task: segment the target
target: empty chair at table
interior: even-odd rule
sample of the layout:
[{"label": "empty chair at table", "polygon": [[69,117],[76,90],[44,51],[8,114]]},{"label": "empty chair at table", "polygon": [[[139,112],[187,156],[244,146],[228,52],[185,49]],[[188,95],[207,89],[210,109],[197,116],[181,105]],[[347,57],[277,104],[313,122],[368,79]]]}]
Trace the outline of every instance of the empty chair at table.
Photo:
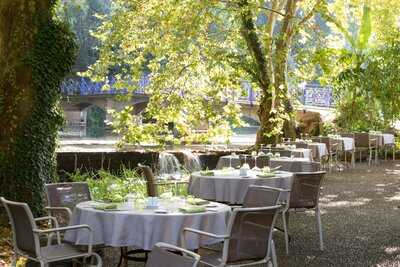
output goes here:
[{"label": "empty chair at table", "polygon": [[146,267],[193,267],[197,267],[201,257],[197,254],[182,248],[171,245],[166,243],[158,242],[154,247],[145,266]]},{"label": "empty chair at table", "polygon": [[[289,213],[294,212],[304,212],[308,210],[313,210],[315,213],[316,223],[319,236],[320,250],[324,249],[321,217],[319,205],[319,200],[321,189],[321,184],[326,172],[322,171],[317,172],[301,173],[296,173],[295,176],[291,192],[290,191],[289,209],[283,212],[286,219],[286,223],[288,224]],[[286,235],[288,235],[288,225],[284,225],[284,230]]]},{"label": "empty chair at table", "polygon": [[261,185],[250,185],[247,190],[246,194],[244,198],[242,207],[245,208],[256,207],[260,207],[273,206],[278,205],[280,198],[281,193],[285,191],[284,189]]},{"label": "empty chair at table", "polygon": [[183,184],[185,185],[189,184],[187,180],[179,180],[169,179],[171,180],[165,179],[156,179],[155,175],[150,167],[146,165],[138,164],[138,166],[142,172],[142,176],[145,178],[146,182],[146,186],[147,196],[151,197],[155,197],[159,196],[160,193],[162,193],[161,189],[165,189],[166,188],[173,191],[174,190],[175,190],[177,195],[179,190],[178,186]]},{"label": "empty chair at table", "polygon": [[91,195],[88,184],[84,182],[74,182],[72,183],[58,183],[46,184],[45,187],[47,198],[47,203],[49,205],[45,208],[51,216],[56,217],[58,221],[60,226],[66,226],[69,224],[73,209],[75,208],[75,206],[81,202],[88,201],[92,200]]},{"label": "empty chair at table", "polygon": [[[200,262],[208,266],[222,267],[223,266],[251,266],[265,263],[272,262],[273,266],[277,266],[275,247],[272,237],[275,222],[277,214],[282,205],[266,206],[262,206],[271,203],[277,203],[282,190],[259,186],[250,186],[245,196],[244,206],[233,210],[229,220],[227,233],[224,235],[218,235],[190,228],[185,228],[182,233],[182,243],[185,248],[185,239],[187,235],[201,235],[207,238],[219,240],[223,240],[223,247],[222,251],[213,251],[201,256]],[[265,196],[266,193],[272,196]]]},{"label": "empty chair at table", "polygon": [[362,159],[362,153],[363,151],[367,151],[369,155],[368,165],[369,164],[370,165],[372,161],[373,153],[375,153],[375,162],[377,162],[378,156],[378,141],[376,137],[372,136],[368,133],[354,133],[355,148],[358,153],[359,151],[360,159],[360,163]]},{"label": "empty chair at table", "polygon": [[[21,256],[40,263],[41,267],[47,266],[48,263],[62,261],[72,259],[94,257],[97,259],[97,266],[102,266],[102,261],[99,255],[92,251],[92,244],[93,236],[92,229],[87,225],[77,225],[65,227],[59,227],[56,218],[49,216],[38,218],[34,218],[30,209],[26,203],[15,202],[9,201],[1,197],[0,199],[6,210],[12,227],[13,239],[12,241],[14,253],[14,257],[12,266],[15,266],[17,257]],[[87,250],[83,251],[81,247],[77,247],[70,244],[64,243],[61,242],[60,231],[83,229],[81,228],[88,230],[90,237],[90,241],[87,247]],[[57,234],[57,243],[55,244],[45,246],[41,246],[39,241],[41,236],[45,236],[51,233]],[[42,230],[38,228],[37,223],[51,220],[55,227],[48,229]]]},{"label": "empty chair at table", "polygon": [[293,143],[296,147],[297,148],[301,148],[306,149],[308,148],[308,144],[305,142],[299,141],[297,141]]},{"label": "empty chair at table", "polygon": [[330,137],[320,137],[319,140],[320,143],[324,143],[326,146],[328,154],[328,169],[331,170],[333,163],[336,167],[337,166],[338,160],[338,155],[339,153],[342,149],[342,144],[340,140],[336,140]]},{"label": "empty chair at table", "polygon": [[142,174],[144,177],[146,181],[146,184],[147,196],[151,197],[155,197],[158,196],[156,179],[152,170],[149,166],[140,164],[138,165],[142,172]]}]

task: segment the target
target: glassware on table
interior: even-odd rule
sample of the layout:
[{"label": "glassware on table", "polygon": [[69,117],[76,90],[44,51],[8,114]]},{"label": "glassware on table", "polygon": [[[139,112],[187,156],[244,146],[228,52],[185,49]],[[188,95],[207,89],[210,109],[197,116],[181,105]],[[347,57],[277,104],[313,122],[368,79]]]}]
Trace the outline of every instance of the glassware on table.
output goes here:
[{"label": "glassware on table", "polygon": [[235,152],[232,152],[229,157],[229,168],[227,169],[232,170],[236,169],[232,167],[232,159],[236,157],[237,156]]},{"label": "glassware on table", "polygon": [[261,170],[260,169],[259,167],[258,169],[257,162],[258,155],[256,151],[253,151],[252,154],[253,158],[254,156],[255,163],[254,167],[250,170],[255,171],[257,172]]}]

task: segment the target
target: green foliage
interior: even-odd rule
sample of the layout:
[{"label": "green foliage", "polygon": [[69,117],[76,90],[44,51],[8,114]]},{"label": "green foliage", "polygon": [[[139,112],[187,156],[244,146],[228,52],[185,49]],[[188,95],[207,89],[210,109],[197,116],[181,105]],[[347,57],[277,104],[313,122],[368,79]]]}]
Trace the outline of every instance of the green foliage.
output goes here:
[{"label": "green foliage", "polygon": [[399,4],[393,4],[391,0],[380,1],[372,0],[368,1],[360,0],[351,0],[347,1],[337,0],[331,4],[334,10],[327,11],[323,14],[334,30],[338,31],[342,38],[336,39],[331,37],[328,41],[326,47],[318,52],[314,58],[316,62],[323,66],[324,80],[333,85],[335,98],[337,115],[336,122],[339,130],[352,131],[384,130],[392,126],[393,122],[399,118],[400,112],[397,103],[400,98],[400,91],[398,85],[398,75],[400,59],[398,55],[399,49],[398,45],[399,41],[398,26],[392,23],[385,23],[381,20],[382,16],[376,16],[377,12],[383,13],[385,9],[388,16],[385,20],[389,18],[393,19],[396,13],[400,8]]},{"label": "green foliage", "polygon": [[[261,102],[265,112],[260,112],[260,116],[262,136],[270,135],[274,137],[282,133],[282,125],[290,118],[287,110],[288,88],[286,80],[287,59],[291,45],[291,37],[305,27],[316,11],[327,0],[305,1],[274,1],[274,13],[263,7],[264,3],[256,0],[230,2],[207,0],[202,1],[114,0],[111,14],[103,17],[103,23],[94,34],[101,43],[99,51],[99,60],[91,66],[86,75],[97,81],[105,81],[105,90],[111,86],[118,89],[127,88],[130,92],[134,92],[143,74],[149,74],[150,84],[145,88],[145,92],[150,95],[150,101],[146,109],[146,120],[152,119],[152,123],[138,124],[138,117],[131,106],[113,114],[115,132],[123,136],[122,142],[136,144],[141,142],[176,143],[206,142],[216,136],[229,136],[231,132],[229,121],[233,122],[233,127],[240,126],[240,108],[237,102],[240,96],[246,95],[242,85],[245,80],[266,100]],[[116,82],[111,85],[108,78],[112,73],[116,78]],[[302,18],[296,14],[306,14]],[[274,27],[279,23],[283,27]]]},{"label": "green foliage", "polygon": [[73,73],[87,70],[88,66],[96,61],[98,56],[96,48],[100,43],[89,33],[99,26],[101,21],[98,17],[109,12],[110,5],[109,0],[59,0],[56,9],[56,13],[58,18],[69,25],[73,33],[75,34],[79,48],[75,63],[72,69]]},{"label": "green foliage", "polygon": [[[139,198],[147,197],[146,180],[137,173],[137,170],[133,169],[133,170],[123,166],[117,174],[113,174],[105,170],[100,170],[96,173],[90,171],[84,172],[78,168],[74,173],[68,175],[71,181],[77,182],[86,181],[90,188],[93,198],[96,200],[111,202],[123,202],[126,198],[127,194],[134,193]],[[158,186],[158,193],[160,194],[168,192],[172,192],[176,195],[187,195],[187,186],[170,184]]]},{"label": "green foliage", "polygon": [[[1,163],[0,169],[1,192],[8,198],[19,201],[28,202],[34,213],[42,213],[42,196],[44,183],[52,181],[56,175],[55,153],[57,133],[63,122],[62,114],[58,106],[60,98],[59,86],[61,81],[70,70],[74,60],[76,48],[73,36],[66,25],[53,19],[46,14],[37,13],[37,31],[34,37],[33,49],[29,52],[27,57],[21,59],[21,63],[29,65],[32,72],[32,78],[29,90],[31,90],[32,104],[28,118],[20,127],[13,141],[13,151],[6,153],[0,152]],[[20,30],[33,31],[32,28]],[[34,28],[36,25],[29,25]]]},{"label": "green foliage", "polygon": [[86,181],[89,185],[92,195],[95,200],[107,201],[112,202],[121,202],[125,200],[127,194],[132,193],[138,194],[136,196],[142,197],[146,196],[146,181],[142,177],[138,176],[136,170],[131,170],[123,167],[119,175],[114,175],[107,171],[103,170],[99,170],[96,174],[92,172],[83,172],[79,169],[74,172],[76,173],[70,174],[70,179],[75,182],[80,181]]}]

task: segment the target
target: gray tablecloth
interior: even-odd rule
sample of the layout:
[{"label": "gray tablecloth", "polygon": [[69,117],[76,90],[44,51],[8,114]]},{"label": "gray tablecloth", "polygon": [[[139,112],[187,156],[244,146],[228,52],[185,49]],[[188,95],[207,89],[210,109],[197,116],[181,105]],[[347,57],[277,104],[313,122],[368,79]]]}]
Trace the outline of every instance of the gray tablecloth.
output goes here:
[{"label": "gray tablecloth", "polygon": [[234,204],[241,204],[249,186],[254,184],[259,185],[263,185],[287,189],[290,189],[292,180],[293,174],[288,172],[281,172],[274,178],[259,178],[252,172],[249,177],[245,178],[239,176],[239,171],[235,170],[225,174],[223,171],[215,171],[214,176],[202,176],[198,171],[192,174],[189,186],[189,193],[201,198]]},{"label": "gray tablecloth", "polygon": [[281,166],[280,170],[284,171],[293,172],[312,172],[319,171],[320,169],[320,163],[316,162],[312,162],[308,160],[301,158],[290,158],[286,159],[282,158],[278,158],[276,159],[272,159],[270,160],[270,164],[271,168],[275,168],[279,166]]},{"label": "gray tablecloth", "polygon": [[[216,203],[217,207],[214,211],[192,214],[183,214],[178,212],[167,214],[157,214],[150,210],[134,211],[136,210],[122,211],[102,211],[94,209],[90,207],[91,202],[82,202],[75,208],[70,225],[83,224],[90,225],[94,232],[94,244],[102,244],[115,247],[132,246],[150,251],[157,242],[164,242],[175,245],[180,245],[180,235],[183,228],[189,227],[217,234],[225,234],[227,221],[230,213],[230,207],[222,204]],[[65,239],[78,245],[87,245],[89,241],[88,231],[82,230],[76,231],[68,231],[65,236]],[[195,249],[203,245],[215,243],[216,241],[211,239],[189,234],[187,238],[187,246],[191,249]]]},{"label": "gray tablecloth", "polygon": [[[245,160],[243,156],[239,157],[238,155],[234,156],[228,155],[226,156],[221,156],[219,159],[217,164],[216,169],[222,169],[227,167],[240,168],[241,165],[245,163]],[[268,164],[269,160],[267,156],[258,156],[257,159],[257,167],[262,168],[269,165]],[[246,156],[246,163],[248,163],[252,169],[253,166],[254,168],[255,162],[255,158],[250,156]]]}]

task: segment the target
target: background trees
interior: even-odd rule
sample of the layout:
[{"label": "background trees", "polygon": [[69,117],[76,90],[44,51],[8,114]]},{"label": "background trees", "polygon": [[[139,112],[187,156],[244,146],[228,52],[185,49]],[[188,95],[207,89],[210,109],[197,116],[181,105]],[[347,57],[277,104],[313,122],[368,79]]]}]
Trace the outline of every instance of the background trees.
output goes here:
[{"label": "background trees", "polygon": [[[105,18],[95,35],[101,42],[99,59],[90,69],[87,74],[97,81],[107,81],[110,73],[115,74],[116,80],[112,87],[135,89],[144,72],[150,75],[150,84],[145,89],[151,96],[146,115],[155,119],[155,123],[137,126],[130,107],[120,113],[116,114],[114,126],[123,137],[123,141],[133,143],[151,140],[166,141],[204,141],[211,137],[228,133],[230,129],[229,121],[233,125],[239,125],[240,110],[235,101],[243,94],[243,83],[247,83],[260,92],[258,113],[261,124],[257,137],[257,144],[275,142],[285,129],[294,129],[289,126],[291,108],[287,83],[288,71],[288,60],[293,39],[302,29],[314,23],[313,15],[326,5],[326,0],[305,1],[287,0],[274,0],[270,1],[246,0],[224,1],[218,0],[196,1],[162,1],[116,0],[111,14]],[[288,135],[294,134],[294,130],[286,131]],[[199,128],[205,129],[200,133],[194,130]]]},{"label": "background trees", "polygon": [[69,71],[74,61],[75,45],[73,37],[66,26],[53,18],[53,11],[54,1],[46,0],[1,0],[0,5],[0,66],[0,98],[2,102],[0,116],[0,195],[19,201],[28,202],[35,212],[41,212],[43,187],[44,183],[53,179],[55,175],[55,151],[57,132],[63,121],[58,105],[60,97],[59,86],[62,79]]},{"label": "background trees", "polygon": [[399,29],[398,12],[400,8],[400,4],[391,0],[379,1],[337,0],[331,4],[324,14],[326,19],[330,24],[333,34],[326,39],[325,48],[321,49],[315,54],[318,58],[317,62],[324,66],[323,71],[325,81],[333,85],[336,99],[336,111],[337,115],[336,122],[339,129],[350,131],[382,130],[392,127],[394,122],[399,119],[400,113],[397,103],[400,96],[400,90],[397,75],[392,75],[399,71],[400,62],[398,54],[399,40]]}]

